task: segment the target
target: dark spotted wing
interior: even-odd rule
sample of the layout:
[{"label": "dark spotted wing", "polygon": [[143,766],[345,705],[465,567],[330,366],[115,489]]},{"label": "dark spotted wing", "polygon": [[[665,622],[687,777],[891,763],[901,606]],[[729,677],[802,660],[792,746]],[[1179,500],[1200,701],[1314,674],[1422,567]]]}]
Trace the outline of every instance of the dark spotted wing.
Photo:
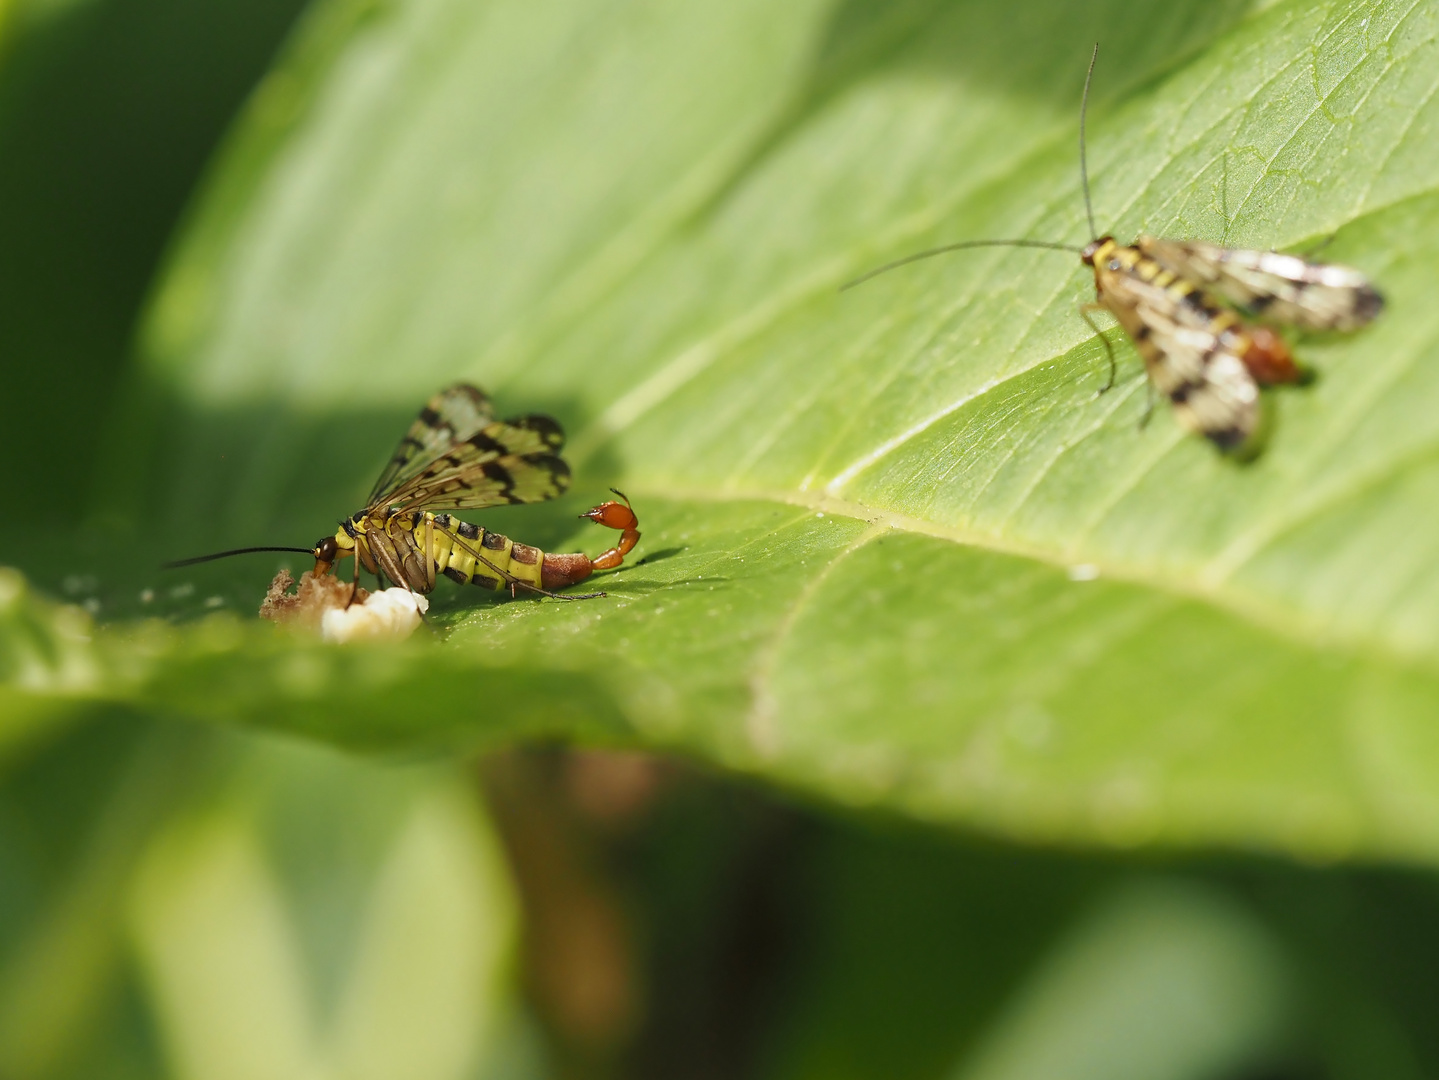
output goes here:
[{"label": "dark spotted wing", "polygon": [[399,443],[392,457],[373,487],[368,502],[373,505],[451,448],[494,421],[490,400],[484,392],[474,386],[460,383],[441,391],[428,401]]},{"label": "dark spotted wing", "polygon": [[1100,300],[1118,319],[1143,357],[1155,388],[1169,397],[1180,424],[1226,448],[1242,445],[1255,431],[1260,417],[1258,386],[1242,359],[1231,352],[1223,334],[1218,332],[1211,301],[1186,302],[1186,296],[1147,280],[1141,274],[1099,268]]},{"label": "dark spotted wing", "polygon": [[1311,262],[1294,255],[1246,249],[1232,249],[1200,241],[1177,241],[1144,236],[1135,245],[1167,270],[1211,291],[1250,315],[1308,330],[1355,330],[1372,320],[1383,308],[1383,298],[1361,272],[1339,265]]},{"label": "dark spotted wing", "polygon": [[384,507],[401,506],[410,509],[446,510],[477,509],[510,503],[534,503],[555,497],[567,489],[570,475],[568,465],[557,455],[565,439],[559,424],[549,417],[536,415],[504,421],[492,421],[466,439],[451,446],[379,501]]},{"label": "dark spotted wing", "polygon": [[1161,353],[1162,361],[1149,365],[1149,373],[1156,387],[1170,398],[1176,417],[1182,425],[1226,448],[1240,446],[1254,434],[1260,417],[1258,386],[1243,361],[1219,345],[1212,336],[1170,324],[1161,316],[1151,322],[1154,341]]}]

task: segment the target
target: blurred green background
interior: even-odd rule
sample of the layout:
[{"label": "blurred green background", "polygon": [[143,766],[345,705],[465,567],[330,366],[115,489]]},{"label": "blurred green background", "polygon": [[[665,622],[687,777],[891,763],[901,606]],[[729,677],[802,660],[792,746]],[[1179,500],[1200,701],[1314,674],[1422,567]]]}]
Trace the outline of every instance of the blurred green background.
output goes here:
[{"label": "blurred green background", "polygon": [[[1433,838],[1360,844],[1355,862],[1323,864],[1329,835],[1282,855],[1259,798],[1239,824],[1180,828],[1167,845],[1044,844],[1038,827],[980,814],[981,829],[937,824],[949,812],[831,791],[800,769],[773,787],[728,746],[727,685],[710,688],[721,734],[691,740],[637,721],[583,678],[463,682],[439,661],[359,708],[366,689],[314,705],[280,648],[243,637],[214,678],[275,682],[227,722],[202,660],[183,654],[174,688],[51,700],[28,681],[29,629],[8,623],[0,731],[0,1077],[352,1078],[629,1077],[1303,1080],[1439,1076],[1439,877],[1417,862]],[[271,567],[221,568],[194,592],[173,594],[153,566],[226,530],[251,529],[235,542],[309,543],[418,404],[410,387],[468,372],[466,345],[439,339],[396,368],[327,411],[323,378],[346,370],[339,346],[314,347],[280,418],[221,361],[231,334],[271,363],[293,340],[237,316],[202,347],[185,343],[184,313],[146,307],[162,286],[176,311],[196,284],[184,271],[222,249],[291,275],[275,292],[336,271],[267,255],[264,240],[221,222],[269,165],[266,147],[296,123],[290,80],[332,61],[322,46],[404,4],[330,2],[306,16],[298,0],[0,0],[0,457],[11,486],[0,551],[27,576],[0,578],[7,613],[30,588],[124,623],[150,587],[183,638],[204,614],[201,593],[248,614]],[[763,177],[765,157],[854,78],[926,73],[922,44],[942,4],[834,4],[805,82],[710,171]],[[1040,9],[1012,16],[1061,56],[1082,55],[1095,32],[1117,45],[1108,96],[1135,91],[1233,25],[1268,14],[1279,28],[1368,15],[1317,4],[1204,4],[1152,31],[1150,47],[1125,39],[1126,4],[1081,5],[1057,33]],[[673,5],[548,6],[523,35],[535,97],[514,104],[550,118],[605,87],[565,83],[576,54],[547,50],[556,26],[615,66],[644,65]],[[608,301],[565,275],[551,298],[540,259],[474,312],[475,331],[499,340],[485,370],[565,342],[542,318],[528,331],[513,310],[588,312]],[[674,192],[642,192],[625,242],[594,240],[581,270],[602,276],[650,257],[651,230],[692,238],[735,192],[700,168]],[[1077,72],[1036,57],[980,67],[1055,144],[1055,175],[1069,175]],[[111,661],[89,655],[90,627],[36,601],[36,670],[86,683],[85,664],[141,665],[145,641]],[[554,409],[578,428],[601,406],[520,363],[506,403]],[[484,739],[450,738],[451,713],[511,707],[524,718]],[[436,599],[482,645],[493,624],[550,618],[546,607],[464,624],[472,596]],[[652,147],[616,141],[574,170],[620,176]],[[570,538],[560,516],[507,517],[505,529],[548,544]],[[152,373],[204,351],[194,404]],[[517,214],[563,163],[541,161],[498,201]],[[738,41],[737,55],[779,51],[800,20],[794,4],[761,39]],[[194,464],[136,464],[165,454],[162,418],[178,416]],[[595,437],[585,477],[642,471]],[[390,62],[358,47],[343,71],[362,91]],[[864,189],[876,218],[933,193]],[[390,754],[357,755],[265,727],[317,732],[333,743],[391,746]],[[674,510],[646,550],[678,552],[685,516]],[[656,716],[703,710],[643,683]],[[249,133],[203,180],[248,101]],[[1044,220],[1076,220],[1071,175]],[[359,231],[357,211],[293,227]],[[1439,714],[1424,682],[1405,707],[1421,719]],[[612,351],[591,361],[602,384],[626,337],[613,327]],[[422,256],[397,249],[395,276],[414,271]],[[575,219],[621,211],[599,197]],[[1318,218],[1288,225],[1294,236],[1330,227]],[[765,258],[788,275],[782,237]],[[260,447],[243,465],[223,456],[236,446]],[[730,304],[698,284],[695,306]],[[1062,353],[1088,373],[1099,353]],[[289,61],[254,96],[289,40]],[[655,63],[659,84],[690,73]],[[501,133],[483,146],[521,154]]]}]

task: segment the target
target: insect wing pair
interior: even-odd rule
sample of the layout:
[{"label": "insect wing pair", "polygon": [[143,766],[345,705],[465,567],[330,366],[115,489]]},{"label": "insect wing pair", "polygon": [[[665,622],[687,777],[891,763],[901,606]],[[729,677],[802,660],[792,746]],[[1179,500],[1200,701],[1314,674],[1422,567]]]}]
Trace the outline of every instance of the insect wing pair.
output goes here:
[{"label": "insect wing pair", "polygon": [[1140,236],[1135,246],[1167,269],[1210,290],[1249,315],[1312,331],[1355,331],[1372,320],[1383,308],[1383,298],[1362,273],[1347,267],[1308,261],[1298,256],[1273,252],[1227,248],[1201,241],[1179,241]]},{"label": "insect wing pair", "polygon": [[378,479],[368,499],[367,513],[383,512],[392,507],[429,510],[485,509],[499,505],[540,502],[560,495],[569,487],[570,470],[558,453],[564,442],[563,432],[554,420],[541,414],[496,421],[487,395],[472,385],[458,384],[436,394],[418,414]]},{"label": "insect wing pair", "polygon": [[1259,386],[1298,381],[1299,373],[1285,341],[1267,327],[1246,322],[1238,313],[1312,330],[1355,330],[1382,310],[1382,299],[1361,273],[1345,267],[1310,262],[1296,256],[1143,236],[1126,248],[1104,237],[1085,248],[1081,257],[1094,268],[1097,302],[1116,317],[1143,357],[1154,387],[1169,397],[1181,424],[1227,448],[1243,445],[1254,433],[1260,420]]}]

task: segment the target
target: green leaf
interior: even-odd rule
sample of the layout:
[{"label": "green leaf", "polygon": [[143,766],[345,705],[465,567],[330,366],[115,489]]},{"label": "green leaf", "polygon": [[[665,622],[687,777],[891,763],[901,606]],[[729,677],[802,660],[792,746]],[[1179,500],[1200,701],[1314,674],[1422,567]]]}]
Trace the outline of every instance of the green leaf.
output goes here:
[{"label": "green leaf", "polygon": [[176,820],[149,844],[130,888],[129,930],[167,1057],[175,1074],[195,1077],[340,1075],[462,1077],[511,1052],[516,1010],[505,983],[517,915],[496,842],[465,784],[416,770],[383,772],[357,763],[269,747],[256,754],[221,805]]},{"label": "green leaf", "polygon": [[[1249,914],[1219,894],[1190,886],[1155,884],[1136,886],[1111,898],[1047,961],[972,1059],[953,1074],[966,1080],[988,1080],[1061,1074],[1078,1078],[1215,1076],[1238,1070],[1281,1042],[1290,991],[1278,952]],[[1130,1033],[1123,1039],[1095,1038],[1096,1031],[1107,1029]],[[1182,995],[1167,992],[1176,984],[1185,985]]]},{"label": "green leaf", "polygon": [[[298,730],[350,745],[453,746],[545,733],[673,748],[824,797],[1050,843],[1259,846],[1317,858],[1439,855],[1439,740],[1430,721],[1439,691],[1439,370],[1429,269],[1439,255],[1439,15],[1423,4],[1331,2],[1011,5],[997,0],[706,5],[335,0],[316,9],[226,152],[156,298],[132,395],[120,404],[95,521],[130,530],[104,580],[94,696],[195,716]],[[483,516],[484,523],[553,550],[598,550],[607,537],[560,523],[616,483],[633,497],[645,532],[637,561],[605,580],[606,601],[490,603],[441,585],[442,633],[387,649],[328,649],[231,616],[185,628],[137,622],[141,587],[195,589],[170,607],[252,606],[273,562],[219,563],[165,585],[134,566],[240,543],[304,543],[354,508],[413,410],[437,387],[462,376],[482,383],[511,411],[552,410],[570,430],[576,495],[558,508]],[[1276,426],[1266,454],[1244,466],[1181,433],[1163,407],[1142,430],[1146,385],[1126,345],[1120,386],[1097,400],[1106,354],[1074,309],[1092,295],[1083,266],[1061,253],[995,249],[915,266],[841,295],[837,286],[877,262],[938,243],[972,237],[1086,238],[1074,148],[1083,68],[1094,39],[1102,44],[1088,126],[1090,175],[1099,227],[1298,249],[1334,237],[1324,257],[1364,268],[1387,293],[1389,310],[1365,333],[1297,341],[1316,383],[1269,394]]]}]

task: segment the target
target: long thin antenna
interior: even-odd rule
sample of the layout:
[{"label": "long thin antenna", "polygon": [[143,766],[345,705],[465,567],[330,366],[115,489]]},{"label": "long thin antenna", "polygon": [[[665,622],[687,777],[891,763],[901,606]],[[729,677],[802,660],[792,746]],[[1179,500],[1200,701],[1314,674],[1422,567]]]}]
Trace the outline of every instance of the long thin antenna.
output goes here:
[{"label": "long thin antenna", "polygon": [[1079,131],[1080,135],[1080,158],[1082,186],[1090,237],[1097,238],[1098,234],[1092,209],[1087,169],[1086,131],[1087,108],[1092,77],[1099,49],[1099,43],[1096,42],[1087,72],[1083,90]]},{"label": "long thin antenna", "polygon": [[972,248],[1006,246],[1058,250],[1079,254],[1083,248],[1054,242],[1018,239],[1014,240],[978,240],[958,242],[922,251],[880,266],[842,285],[839,291],[845,291],[889,271],[911,263],[949,252]]},{"label": "long thin antenna", "polygon": [[287,552],[314,555],[314,548],[260,546],[236,549],[169,562],[162,565],[162,569],[175,569],[238,555],[261,552]]}]

